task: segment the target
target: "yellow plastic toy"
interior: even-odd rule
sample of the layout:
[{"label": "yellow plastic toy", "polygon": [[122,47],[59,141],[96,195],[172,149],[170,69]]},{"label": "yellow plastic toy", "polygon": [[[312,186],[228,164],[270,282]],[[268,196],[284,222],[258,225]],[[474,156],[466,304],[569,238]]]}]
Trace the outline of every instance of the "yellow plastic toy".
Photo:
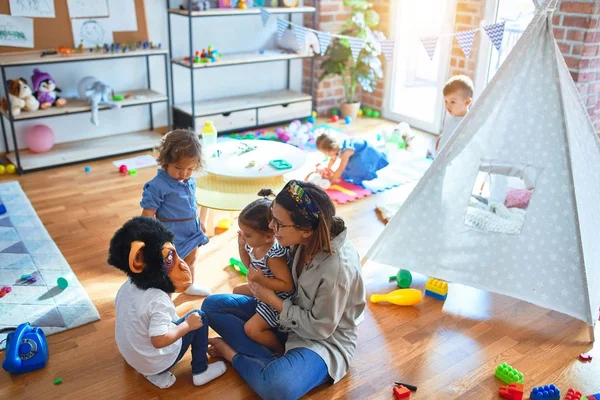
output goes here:
[{"label": "yellow plastic toy", "polygon": [[370,301],[373,303],[386,302],[402,306],[409,306],[417,304],[422,301],[422,293],[420,290],[408,288],[409,289],[399,289],[394,291],[387,294],[374,294],[370,296]]},{"label": "yellow plastic toy", "polygon": [[227,230],[231,227],[232,223],[231,219],[229,218],[224,218],[220,220],[219,220],[217,224],[217,227],[218,229]]},{"label": "yellow plastic toy", "polygon": [[16,168],[14,164],[8,164],[5,168],[6,172],[9,174],[14,174],[16,172]]},{"label": "yellow plastic toy", "polygon": [[425,294],[440,300],[444,300],[447,298],[448,288],[448,283],[444,281],[433,278],[429,278],[426,284],[425,289]]},{"label": "yellow plastic toy", "polygon": [[6,170],[5,166],[0,164],[0,175],[3,175],[6,171]]}]

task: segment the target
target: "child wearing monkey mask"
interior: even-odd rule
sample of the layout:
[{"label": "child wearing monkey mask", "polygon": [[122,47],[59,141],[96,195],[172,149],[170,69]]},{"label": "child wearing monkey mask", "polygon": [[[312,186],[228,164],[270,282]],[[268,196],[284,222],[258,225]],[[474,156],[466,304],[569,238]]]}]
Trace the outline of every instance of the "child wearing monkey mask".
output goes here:
[{"label": "child wearing monkey mask", "polygon": [[185,291],[192,283],[192,276],[189,267],[178,255],[173,243],[173,234],[161,223],[154,218],[136,217],[125,223],[114,235],[110,243],[108,263],[126,273],[129,278],[120,288],[115,299],[116,314],[115,339],[117,346],[125,361],[159,388],[164,389],[173,385],[176,379],[170,370],[184,355],[191,345],[192,358],[191,365],[194,385],[200,386],[222,375],[226,369],[225,364],[221,361],[209,365],[207,358],[208,336],[208,323],[203,312],[199,310],[190,311],[184,318],[179,319],[169,293]]}]

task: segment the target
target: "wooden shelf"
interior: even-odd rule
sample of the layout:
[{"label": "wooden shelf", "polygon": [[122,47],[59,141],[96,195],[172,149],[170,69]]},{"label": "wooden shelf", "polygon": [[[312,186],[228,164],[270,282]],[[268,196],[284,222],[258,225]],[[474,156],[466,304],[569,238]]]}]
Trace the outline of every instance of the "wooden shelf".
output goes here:
[{"label": "wooden shelf", "polygon": [[104,53],[102,49],[101,52],[90,52],[88,48],[82,53],[77,53],[66,56],[60,55],[49,55],[42,57],[40,51],[19,53],[11,54],[7,54],[0,56],[0,65],[8,66],[29,65],[35,64],[36,65],[43,64],[69,62],[122,58],[148,56],[169,54],[167,49],[144,49],[129,51],[125,53]]},{"label": "wooden shelf", "polygon": [[[60,165],[73,163],[151,149],[158,145],[163,134],[153,131],[138,131],[136,132],[126,133],[97,138],[76,141],[57,144],[49,151],[45,153],[34,153],[28,150],[18,150],[23,171],[30,171]],[[16,153],[12,152],[6,155],[12,164],[17,164],[15,154]]]},{"label": "wooden shelf", "polygon": [[[191,11],[191,17],[205,17],[228,16],[257,15],[260,14],[260,8],[236,9],[238,8],[218,8],[205,11]],[[297,7],[293,8],[279,7],[272,8],[264,7],[264,10],[272,14],[292,14],[313,13],[317,11],[314,7]],[[175,14],[185,16],[190,16],[190,11],[172,8],[168,10],[170,14]]]},{"label": "wooden shelf", "polygon": [[221,60],[213,63],[194,63],[192,64],[182,58],[176,58],[172,59],[172,63],[188,68],[192,68],[196,69],[247,64],[281,61],[314,57],[311,55],[305,54],[291,53],[281,50],[266,50],[262,53],[258,52],[233,53],[227,54],[223,54]]},{"label": "wooden shelf", "polygon": [[[195,117],[208,115],[219,114],[261,107],[285,104],[303,101],[312,100],[310,95],[290,90],[281,90],[279,91],[267,92],[245,95],[228,97],[203,101],[195,102]],[[173,107],[191,116],[191,103],[180,103]]]},{"label": "wooden shelf", "polygon": [[[23,111],[12,120],[17,121],[63,115],[73,114],[92,111],[89,103],[80,99],[67,99],[67,105],[61,108],[57,107],[52,107],[45,110],[39,110],[32,112]],[[126,107],[168,101],[168,96],[151,90],[142,89],[115,94],[131,94],[132,97],[118,102],[122,107]],[[99,110],[111,108],[106,105],[100,105]],[[3,110],[1,111],[8,119],[8,113]]]}]

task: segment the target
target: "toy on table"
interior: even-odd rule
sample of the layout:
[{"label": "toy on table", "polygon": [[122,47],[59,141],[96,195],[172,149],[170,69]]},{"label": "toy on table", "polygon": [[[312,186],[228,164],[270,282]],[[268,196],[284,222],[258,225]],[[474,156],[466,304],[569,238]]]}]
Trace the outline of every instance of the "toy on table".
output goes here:
[{"label": "toy on table", "polygon": [[3,369],[12,374],[18,374],[28,372],[39,369],[45,366],[48,360],[48,351],[46,339],[44,332],[39,327],[33,327],[28,323],[23,323],[17,327],[15,331],[8,333],[6,341],[6,347],[5,358],[2,365]]},{"label": "toy on table", "polygon": [[230,267],[246,276],[248,274],[248,270],[245,266],[241,260],[232,257],[229,261],[230,263]]},{"label": "toy on table", "polygon": [[3,286],[0,290],[0,298],[4,297],[6,295],[12,291],[12,288],[9,286]]},{"label": "toy on table", "polygon": [[445,300],[447,297],[448,287],[448,283],[444,281],[433,278],[429,278],[426,284],[425,289],[425,294],[429,296],[433,297],[439,300]]},{"label": "toy on table", "polygon": [[69,278],[67,277],[59,277],[57,280],[57,285],[59,288],[64,290],[64,289],[68,288],[69,284]]},{"label": "toy on table", "polygon": [[495,376],[507,384],[516,383],[523,383],[524,378],[523,374],[509,365],[505,362],[498,365],[495,371]]},{"label": "toy on table", "polygon": [[5,166],[5,169],[8,174],[12,174],[16,173],[16,166],[13,164],[9,164]]},{"label": "toy on table", "polygon": [[[7,81],[10,104],[12,115],[13,117],[20,115],[22,111],[35,111],[39,109],[39,101],[34,97],[31,89],[24,78],[19,78],[17,79]],[[4,96],[0,102],[0,106],[3,111],[8,114],[8,103]]]},{"label": "toy on table", "polygon": [[7,211],[6,206],[4,204],[0,203],[0,215],[2,215],[6,213]]},{"label": "toy on table", "polygon": [[581,400],[582,398],[582,394],[580,391],[576,391],[572,388],[569,388],[565,398],[564,400]]},{"label": "toy on table", "polygon": [[417,304],[422,301],[422,294],[420,290],[414,289],[399,289],[387,294],[372,294],[370,297],[370,301],[373,303],[386,302],[402,306],[408,306]]},{"label": "toy on table", "polygon": [[542,387],[534,387],[530,394],[530,400],[560,400],[561,395],[560,394],[560,390],[553,384],[549,385],[546,385]]},{"label": "toy on table", "polygon": [[283,170],[292,168],[292,164],[285,160],[281,159],[277,159],[269,161],[269,165],[274,168],[278,170]]},{"label": "toy on table", "polygon": [[59,97],[58,93],[60,93],[61,89],[57,87],[55,81],[50,74],[43,72],[35,68],[31,77],[33,93],[39,103],[39,108],[44,110],[53,106],[62,107],[67,104],[67,100],[63,98]]},{"label": "toy on table", "polygon": [[398,399],[409,399],[411,394],[409,390],[404,386],[400,385],[401,386],[395,386],[393,389],[393,393],[395,398]]},{"label": "toy on table", "polygon": [[389,281],[392,282],[396,282],[398,287],[401,288],[406,289],[404,288],[409,288],[412,282],[412,275],[409,271],[402,269],[401,268],[395,276],[393,276],[389,277]]},{"label": "toy on table", "polygon": [[98,116],[98,109],[100,105],[107,105],[111,108],[121,108],[120,104],[112,101],[112,97],[114,94],[113,89],[106,83],[97,79],[96,77],[88,76],[81,79],[78,84],[78,92],[80,99],[88,101],[91,105],[92,114],[91,117],[91,122],[95,125],[99,125]]},{"label": "toy on table", "polygon": [[579,360],[583,362],[587,362],[592,360],[593,357],[590,354],[586,353],[581,353],[579,356]]},{"label": "toy on table", "polygon": [[512,384],[500,387],[499,392],[499,397],[510,400],[522,400],[524,395],[524,388],[523,384],[513,383]]},{"label": "toy on table", "polygon": [[248,164],[245,168],[253,168],[256,164],[255,160],[250,160]]}]

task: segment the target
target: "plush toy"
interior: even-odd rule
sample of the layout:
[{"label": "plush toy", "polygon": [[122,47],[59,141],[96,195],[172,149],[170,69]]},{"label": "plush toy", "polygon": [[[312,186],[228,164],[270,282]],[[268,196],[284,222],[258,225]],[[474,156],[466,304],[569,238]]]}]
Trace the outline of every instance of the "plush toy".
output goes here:
[{"label": "plush toy", "polygon": [[312,124],[308,122],[303,124],[298,120],[296,120],[291,122],[286,132],[289,137],[287,143],[295,146],[302,149],[306,147],[309,143],[313,137],[311,137]]},{"label": "plush toy", "polygon": [[320,187],[321,189],[326,190],[330,188],[331,184],[330,180],[323,177],[323,176],[320,171],[315,171],[308,175],[306,179],[305,180],[310,183],[312,183]]},{"label": "plush toy", "polygon": [[[9,80],[5,83],[8,86],[9,98],[10,99],[12,115],[16,116],[20,114],[22,110],[27,111],[35,111],[39,109],[39,103],[32,93],[31,89],[24,78],[20,78],[13,80]],[[6,99],[2,98],[0,106],[4,112],[8,112],[8,105]]]},{"label": "plush toy", "polygon": [[95,125],[99,125],[98,116],[98,105],[107,105],[113,108],[120,108],[121,104],[111,101],[114,93],[110,86],[94,77],[89,76],[81,79],[78,85],[78,93],[80,98],[89,102],[92,106],[92,111],[91,122]]},{"label": "plush toy", "polygon": [[56,83],[50,74],[43,72],[36,68],[33,72],[31,79],[34,92],[34,95],[40,104],[40,109],[44,110],[54,105],[61,107],[65,106],[67,102],[65,98],[60,98],[58,95],[62,90],[56,86]]},{"label": "plush toy", "polygon": [[200,386],[223,374],[227,368],[221,360],[207,365],[208,331],[208,324],[203,312],[199,310],[192,310],[183,318],[178,317],[170,295],[175,292],[182,293],[192,284],[193,279],[188,265],[179,257],[173,244],[174,236],[165,226],[155,218],[135,217],[124,224],[114,235],[110,242],[108,263],[126,274],[129,278],[120,288],[115,299],[116,314],[115,327],[115,340],[119,351],[127,363],[152,383],[162,389],[172,386],[177,378],[168,370],[174,367],[185,354],[191,344],[192,350],[192,380],[195,385]]}]

